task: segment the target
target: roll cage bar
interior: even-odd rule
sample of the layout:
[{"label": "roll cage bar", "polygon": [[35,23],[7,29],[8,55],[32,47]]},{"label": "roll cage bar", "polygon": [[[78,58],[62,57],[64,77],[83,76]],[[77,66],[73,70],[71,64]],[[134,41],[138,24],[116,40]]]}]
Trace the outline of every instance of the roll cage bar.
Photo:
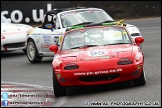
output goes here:
[{"label": "roll cage bar", "polygon": [[45,15],[44,21],[42,26],[43,26],[44,29],[45,27],[45,25],[48,21],[48,15],[51,16],[52,16],[51,19],[51,23],[53,23],[53,19],[54,15],[56,15],[60,12],[71,10],[80,9],[85,9],[87,7],[75,7],[71,8],[60,8],[62,9],[56,8],[50,11],[47,11]]}]

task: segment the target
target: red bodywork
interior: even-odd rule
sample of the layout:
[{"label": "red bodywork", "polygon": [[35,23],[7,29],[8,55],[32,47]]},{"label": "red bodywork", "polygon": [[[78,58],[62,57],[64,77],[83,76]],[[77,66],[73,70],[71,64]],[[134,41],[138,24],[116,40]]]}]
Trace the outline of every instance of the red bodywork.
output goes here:
[{"label": "red bodywork", "polygon": [[[52,66],[59,83],[62,86],[83,86],[94,85],[107,84],[130,80],[139,78],[143,69],[144,61],[144,56],[142,52],[136,43],[132,41],[134,43],[130,44],[122,44],[114,45],[100,46],[81,48],[77,49],[63,50],[62,51],[58,50],[52,63]],[[131,61],[134,63],[123,65],[117,63],[119,62],[123,62],[121,61],[127,62]],[[93,56],[93,53],[100,53],[100,55],[98,56]],[[137,39],[138,42],[143,42],[143,40]]]}]

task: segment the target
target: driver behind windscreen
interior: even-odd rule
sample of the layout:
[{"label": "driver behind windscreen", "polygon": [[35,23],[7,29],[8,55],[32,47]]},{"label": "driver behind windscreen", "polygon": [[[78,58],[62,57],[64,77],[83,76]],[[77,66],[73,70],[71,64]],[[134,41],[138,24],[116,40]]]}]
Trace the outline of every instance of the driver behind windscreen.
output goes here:
[{"label": "driver behind windscreen", "polygon": [[78,36],[77,37],[73,36],[75,37],[71,37],[71,47],[84,45],[85,43],[84,37],[80,36],[82,37]]}]

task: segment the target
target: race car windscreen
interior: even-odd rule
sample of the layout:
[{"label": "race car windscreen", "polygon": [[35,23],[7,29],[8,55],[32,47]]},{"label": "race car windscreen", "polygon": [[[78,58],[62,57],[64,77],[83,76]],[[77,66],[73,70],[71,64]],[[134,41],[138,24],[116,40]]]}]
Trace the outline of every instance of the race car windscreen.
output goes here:
[{"label": "race car windscreen", "polygon": [[109,21],[113,21],[115,20],[104,11],[102,10],[83,10],[85,11],[81,10],[83,11],[73,11],[62,14],[61,13],[61,18],[62,24],[65,29],[65,27],[69,27],[79,24],[89,24],[94,23],[92,24],[99,23],[109,20]]},{"label": "race car windscreen", "polygon": [[128,35],[127,31],[123,28],[105,27],[107,28],[103,27],[105,28],[89,28],[82,30],[77,30],[70,32],[66,34],[62,45],[62,49],[61,50],[73,49],[87,47],[100,46],[111,45],[128,44],[132,44],[132,42],[129,36]]}]

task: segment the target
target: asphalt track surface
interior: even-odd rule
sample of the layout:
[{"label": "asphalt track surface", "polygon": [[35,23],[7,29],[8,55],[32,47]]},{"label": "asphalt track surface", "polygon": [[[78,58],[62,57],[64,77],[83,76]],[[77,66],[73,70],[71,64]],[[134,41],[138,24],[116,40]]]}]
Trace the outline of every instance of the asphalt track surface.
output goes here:
[{"label": "asphalt track surface", "polygon": [[[1,53],[1,97],[3,92],[4,93],[12,94],[8,99],[10,102],[17,101],[28,101],[28,105],[22,104],[20,105],[16,104],[12,106],[46,106],[69,107],[98,107],[102,106],[109,107],[134,106],[139,107],[144,106],[148,107],[153,106],[157,107],[161,106],[161,17],[156,18],[152,18],[131,20],[126,20],[127,23],[136,25],[140,30],[145,40],[142,47],[145,57],[145,63],[146,85],[138,87],[134,87],[132,82],[124,82],[115,84],[98,86],[85,87],[69,88],[67,91],[67,96],[57,98],[53,95],[52,84],[52,68],[51,66],[52,58],[43,58],[43,62],[36,64],[30,64],[26,56],[21,50],[19,51],[9,52],[5,53]],[[20,98],[22,94],[30,94],[36,97],[30,97]],[[37,102],[38,100],[45,103],[43,104],[29,104],[29,102]],[[13,94],[17,95],[19,98],[14,97],[13,98]],[[2,103],[2,96],[1,101]]]}]

